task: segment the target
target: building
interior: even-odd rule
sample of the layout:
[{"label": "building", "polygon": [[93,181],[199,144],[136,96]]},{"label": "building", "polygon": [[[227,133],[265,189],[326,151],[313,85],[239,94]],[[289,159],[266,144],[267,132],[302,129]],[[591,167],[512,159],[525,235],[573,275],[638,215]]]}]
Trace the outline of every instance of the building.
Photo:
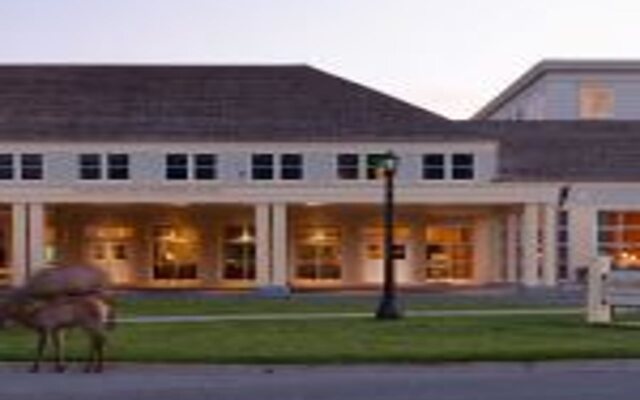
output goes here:
[{"label": "building", "polygon": [[588,60],[545,60],[536,65],[509,86],[483,108],[476,113],[474,119],[495,120],[576,120],[580,119],[597,120],[640,120],[640,110],[638,106],[640,90],[640,61]]},{"label": "building", "polygon": [[231,288],[288,287],[298,289],[378,288],[382,278],[382,186],[375,167],[382,154],[391,149],[401,160],[396,179],[395,265],[400,286],[421,288],[433,283],[474,285],[495,282],[516,282],[528,285],[552,285],[575,278],[599,251],[611,253],[628,266],[640,255],[640,226],[639,199],[640,122],[453,121],[309,66],[112,66],[16,65],[0,67],[0,274],[6,284],[18,284],[37,269],[63,264],[92,264],[106,269],[116,284],[127,287],[180,287]]}]

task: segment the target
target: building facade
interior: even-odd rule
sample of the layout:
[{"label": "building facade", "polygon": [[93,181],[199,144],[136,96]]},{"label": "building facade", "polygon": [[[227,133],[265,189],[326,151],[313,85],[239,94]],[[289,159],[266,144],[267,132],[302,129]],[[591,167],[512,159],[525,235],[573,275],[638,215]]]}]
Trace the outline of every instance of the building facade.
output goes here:
[{"label": "building facade", "polygon": [[493,120],[640,120],[640,110],[638,106],[640,89],[640,62],[630,61],[584,60],[580,61],[564,60],[545,60],[536,65],[511,84],[494,99],[475,114],[474,119]]},{"label": "building facade", "polygon": [[566,122],[453,121],[327,73],[305,66],[254,67],[70,66],[0,66],[0,253],[0,278],[6,284],[19,284],[38,269],[70,264],[89,264],[104,268],[121,287],[251,289],[270,286],[302,289],[378,288],[382,278],[382,185],[375,168],[382,154],[391,150],[401,158],[396,178],[395,267],[400,286],[418,288],[432,284],[475,285],[496,282],[548,285],[578,279],[581,270],[601,251],[615,256],[621,264],[634,265],[640,232],[639,198],[640,144],[637,138],[640,125],[632,122]]}]

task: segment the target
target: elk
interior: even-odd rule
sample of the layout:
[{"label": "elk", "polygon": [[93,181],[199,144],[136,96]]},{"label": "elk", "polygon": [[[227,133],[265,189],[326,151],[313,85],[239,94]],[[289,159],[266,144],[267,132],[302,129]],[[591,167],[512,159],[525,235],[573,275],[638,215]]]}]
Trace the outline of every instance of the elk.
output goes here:
[{"label": "elk", "polygon": [[105,291],[108,284],[105,274],[97,268],[82,266],[66,266],[45,269],[32,276],[23,287],[13,290],[0,306],[0,327],[5,325],[7,321],[12,321],[36,332],[38,336],[35,359],[30,371],[38,372],[45,351],[49,342],[53,344],[55,356],[55,371],[61,372],[65,371],[64,356],[64,331],[74,328],[80,328],[89,338],[90,350],[85,372],[101,372],[103,367],[103,357],[106,340],[106,332],[114,326],[114,306]]}]

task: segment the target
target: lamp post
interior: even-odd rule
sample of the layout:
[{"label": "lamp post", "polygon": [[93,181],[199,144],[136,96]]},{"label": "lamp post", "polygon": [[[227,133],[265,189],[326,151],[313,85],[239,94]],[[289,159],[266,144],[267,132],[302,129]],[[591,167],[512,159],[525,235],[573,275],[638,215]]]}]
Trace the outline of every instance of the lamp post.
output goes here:
[{"label": "lamp post", "polygon": [[376,318],[382,320],[388,320],[401,318],[401,314],[396,305],[396,291],[394,261],[394,243],[393,232],[394,210],[394,179],[399,159],[393,152],[389,151],[382,157],[378,166],[383,175],[385,191],[383,213],[384,225],[383,229],[384,233],[384,269],[382,294],[376,314]]}]

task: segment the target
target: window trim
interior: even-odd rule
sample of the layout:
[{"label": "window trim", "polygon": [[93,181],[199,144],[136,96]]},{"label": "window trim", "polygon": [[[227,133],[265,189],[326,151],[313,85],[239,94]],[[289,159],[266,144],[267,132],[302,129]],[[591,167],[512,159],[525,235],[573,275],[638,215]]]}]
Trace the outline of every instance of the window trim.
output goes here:
[{"label": "window trim", "polygon": [[[286,151],[280,152],[253,152],[248,154],[247,161],[248,166],[247,169],[248,173],[246,178],[248,182],[304,182],[307,178],[307,167],[306,162],[307,156],[306,152]],[[254,156],[271,156],[271,178],[257,179],[256,180],[254,172]],[[288,179],[284,177],[284,170],[286,169],[283,162],[283,156],[294,155],[300,157],[300,164],[299,168],[300,174],[300,178],[292,178]]]},{"label": "window trim", "polygon": [[[10,181],[15,180],[16,176],[16,158],[14,153],[0,153],[0,181]],[[2,159],[6,157],[7,162],[6,165],[2,161]],[[3,172],[8,172],[8,176],[4,176]]]},{"label": "window trim", "polygon": [[[439,152],[430,152],[428,153],[422,153],[420,157],[420,177],[422,181],[436,182],[445,181],[449,180],[449,172],[448,174],[449,167],[448,158],[449,158],[447,153]],[[428,168],[426,162],[427,157],[431,157],[435,156],[440,157],[442,162],[441,166],[435,166],[435,164]],[[426,170],[441,171],[441,177],[435,178],[427,177]]]},{"label": "window trim", "polygon": [[[82,182],[101,181],[105,181],[104,166],[104,154],[100,153],[92,152],[88,152],[86,153],[81,153],[77,154],[76,160],[77,164],[77,179]],[[82,159],[86,157],[96,157],[97,161],[95,166],[92,165],[91,168],[84,163]],[[93,171],[98,173],[95,177],[84,176],[88,169]]]},{"label": "window trim", "polygon": [[[362,160],[361,154],[354,152],[344,153],[335,153],[333,158],[334,162],[334,166],[333,170],[335,179],[339,181],[344,181],[349,182],[362,180],[362,170],[361,166]],[[355,177],[342,177],[340,172],[341,172],[340,156],[355,156],[355,168],[351,168],[350,170],[355,172]]]},{"label": "window trim", "polygon": [[[125,181],[131,179],[131,156],[127,153],[107,153],[105,157],[104,168],[105,168],[104,179],[111,181]],[[125,161],[121,164],[115,162],[117,158],[121,158],[122,161]],[[118,175],[123,172],[125,173],[121,176]]]},{"label": "window trim", "polygon": [[[45,179],[45,159],[44,154],[40,153],[19,153],[19,179],[23,181],[41,181]],[[26,158],[33,157],[39,161],[33,165],[27,165]],[[29,177],[27,171],[37,171],[36,177]],[[14,169],[16,163],[14,157]]]},{"label": "window trim", "polygon": [[[164,155],[164,176],[163,180],[170,182],[181,182],[190,180],[190,154],[183,152],[165,152]],[[169,161],[169,157],[184,157],[185,164],[178,166],[170,166]],[[170,171],[176,171],[178,170],[185,173],[182,176],[182,174],[178,177],[170,177]]]},{"label": "window trim", "polygon": [[[449,158],[450,158],[449,168],[450,172],[450,179],[454,181],[472,181],[476,179],[476,157],[474,153],[470,152],[456,152],[450,154]],[[456,164],[456,157],[469,157],[470,162],[468,165],[464,164],[465,165]],[[466,176],[457,176],[457,172],[458,173],[464,172],[465,171],[470,175]]]}]

